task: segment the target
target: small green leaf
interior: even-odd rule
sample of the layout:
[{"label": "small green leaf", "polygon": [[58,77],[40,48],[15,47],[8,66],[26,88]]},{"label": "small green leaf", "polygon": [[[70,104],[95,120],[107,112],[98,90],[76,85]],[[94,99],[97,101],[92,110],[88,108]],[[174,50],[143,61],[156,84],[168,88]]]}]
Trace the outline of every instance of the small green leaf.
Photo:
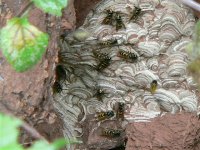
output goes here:
[{"label": "small green leaf", "polygon": [[39,141],[35,142],[33,146],[27,150],[57,150],[53,147],[55,146],[50,145],[48,142],[44,141]]},{"label": "small green leaf", "polygon": [[82,142],[75,140],[71,140],[59,139],[50,144],[45,141],[38,141],[30,148],[27,150],[41,150],[39,149],[44,150],[57,150],[63,147],[68,144],[79,144]]},{"label": "small green leaf", "polygon": [[199,79],[200,73],[200,57],[197,57],[197,58],[191,61],[187,67],[187,69],[190,75],[192,75],[192,76],[194,80],[197,84],[197,87],[200,91],[200,77]]},{"label": "small green leaf", "polygon": [[[18,143],[17,138],[19,134],[19,129],[17,129],[22,123],[20,120],[4,115],[0,113],[0,150],[24,150],[22,146]],[[73,140],[66,140],[62,138],[57,140],[52,143],[48,143],[48,142],[43,140],[39,141],[37,141],[29,148],[25,150],[57,150],[63,147],[68,144],[78,144],[82,143],[81,141]]]},{"label": "small green leaf", "polygon": [[190,43],[189,43],[187,47],[186,46],[188,54],[192,60],[197,59],[195,58],[200,57],[200,22],[199,20],[196,24],[194,33],[193,37],[193,41]]},{"label": "small green leaf", "polygon": [[17,119],[13,118],[12,117],[1,114],[0,115],[0,150],[21,150],[23,149],[22,146],[17,143],[17,138],[19,134],[18,130],[16,129],[21,125],[21,121]]},{"label": "small green leaf", "polygon": [[197,84],[197,87],[200,91],[200,77],[199,79],[200,73],[200,19],[196,24],[193,36],[193,38],[192,42],[188,44],[186,48],[187,50],[187,52],[191,60],[192,61],[188,64],[187,69],[189,73],[193,78],[194,80]]},{"label": "small green leaf", "polygon": [[36,6],[44,11],[44,12],[49,13],[53,15],[61,16],[62,12],[61,11],[63,8],[67,6],[67,4],[68,0],[32,0]]},{"label": "small green leaf", "polygon": [[72,140],[61,139],[63,138],[59,139],[55,141],[53,141],[55,142],[51,144],[56,148],[59,149],[59,148],[69,144],[78,144],[82,143],[82,141]]},{"label": "small green leaf", "polygon": [[195,28],[195,32],[194,41],[196,43],[200,43],[200,19],[196,24]]},{"label": "small green leaf", "polygon": [[35,27],[30,24],[27,19],[28,18],[12,18],[12,19],[8,21],[7,25],[0,31],[0,38],[1,36],[0,42],[0,46],[4,55],[9,63],[14,67],[16,71],[21,72],[25,71],[31,68],[32,67],[40,60],[44,53],[48,44],[48,35],[40,31]]}]

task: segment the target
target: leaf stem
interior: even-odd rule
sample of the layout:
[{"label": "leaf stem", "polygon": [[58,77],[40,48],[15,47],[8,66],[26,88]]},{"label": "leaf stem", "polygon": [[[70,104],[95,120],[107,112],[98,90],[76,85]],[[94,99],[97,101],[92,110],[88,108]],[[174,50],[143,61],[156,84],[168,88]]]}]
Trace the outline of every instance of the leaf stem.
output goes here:
[{"label": "leaf stem", "polygon": [[30,8],[33,4],[33,2],[31,1],[16,15],[16,17],[20,17],[24,15]]},{"label": "leaf stem", "polygon": [[[33,137],[40,140],[44,140],[49,143],[50,142],[46,139],[44,139],[46,138],[42,136],[36,129],[25,122],[26,121],[21,120],[22,122],[21,127],[25,130]],[[4,110],[4,112],[5,114],[10,116],[14,118],[18,118],[12,114],[13,113],[8,110]]]},{"label": "leaf stem", "polygon": [[23,122],[21,126],[23,127],[21,128],[23,128],[30,134],[35,138],[37,139],[44,140],[48,142],[36,129],[32,127],[28,124],[25,122]]}]

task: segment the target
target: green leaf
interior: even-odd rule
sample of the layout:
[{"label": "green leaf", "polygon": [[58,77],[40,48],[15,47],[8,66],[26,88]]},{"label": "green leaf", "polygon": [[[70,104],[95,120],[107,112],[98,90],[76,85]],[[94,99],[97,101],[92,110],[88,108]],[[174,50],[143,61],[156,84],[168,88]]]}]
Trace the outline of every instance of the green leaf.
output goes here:
[{"label": "green leaf", "polygon": [[197,84],[197,87],[200,91],[200,82],[199,78],[200,74],[200,19],[196,24],[193,36],[193,38],[192,42],[188,44],[186,48],[187,50],[187,52],[191,60],[192,61],[188,64],[187,69],[190,75],[192,75],[192,76],[194,80]]},{"label": "green leaf", "polygon": [[81,143],[77,141],[72,141],[63,139],[59,139],[57,140],[51,144],[50,144],[45,141],[38,141],[30,148],[27,150],[41,150],[39,149],[44,150],[57,150],[63,147],[67,144],[70,144]]},{"label": "green leaf", "polygon": [[195,28],[195,32],[194,41],[196,43],[200,43],[200,19],[196,24]]},{"label": "green leaf", "polygon": [[196,24],[194,33],[193,37],[193,41],[192,42],[188,44],[187,49],[187,51],[191,59],[193,60],[199,57],[200,57],[200,22],[199,20]]},{"label": "green leaf", "polygon": [[61,16],[62,12],[61,13],[62,8],[66,7],[68,2],[68,0],[32,0],[36,6],[44,11],[44,12],[52,14],[52,15]]},{"label": "green leaf", "polygon": [[56,148],[59,148],[65,146],[63,145],[74,144],[79,144],[83,142],[81,141],[73,140],[59,139],[55,141],[53,141],[55,142],[51,144]]},{"label": "green leaf", "polygon": [[8,21],[7,25],[0,31],[0,38],[1,36],[0,43],[0,47],[2,50],[3,54],[6,58],[9,63],[14,67],[16,71],[21,72],[25,71],[29,69],[35,65],[42,57],[45,51],[48,44],[48,35],[40,31],[34,26],[33,26],[28,22],[27,18],[12,18],[12,19]]},{"label": "green leaf", "polygon": [[[17,142],[17,138],[19,134],[19,130],[17,128],[23,123],[19,120],[2,114],[0,114],[0,150],[24,150],[22,146]],[[48,142],[43,140],[39,141],[37,141],[27,150],[57,150],[63,147],[67,144],[78,144],[82,143],[81,141],[73,140],[66,140],[62,138],[57,140],[52,143],[48,143]]]},{"label": "green leaf", "polygon": [[65,139],[61,138],[63,139],[58,139],[51,144],[55,147],[54,148],[58,149],[63,147],[67,144],[70,144],[68,143],[67,143]]},{"label": "green leaf", "polygon": [[22,146],[17,143],[17,138],[19,134],[19,131],[16,129],[21,125],[21,121],[17,119],[13,118],[12,117],[1,114],[0,115],[0,150],[23,150]]},{"label": "green leaf", "polygon": [[55,146],[50,145],[48,142],[44,141],[39,141],[35,142],[33,146],[27,150],[57,150],[53,147]]}]

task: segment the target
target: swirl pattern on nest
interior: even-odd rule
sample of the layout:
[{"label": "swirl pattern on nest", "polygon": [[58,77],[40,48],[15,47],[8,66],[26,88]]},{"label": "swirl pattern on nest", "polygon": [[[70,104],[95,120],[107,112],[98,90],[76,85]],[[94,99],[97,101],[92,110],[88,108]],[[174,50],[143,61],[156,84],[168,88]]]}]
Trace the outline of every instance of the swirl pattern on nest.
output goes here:
[{"label": "swirl pattern on nest", "polygon": [[[167,0],[104,0],[98,4],[96,8],[89,13],[84,23],[80,28],[91,34],[85,41],[78,41],[73,38],[73,33],[68,35],[65,40],[69,43],[67,47],[61,46],[61,63],[73,71],[66,71],[68,74],[68,78],[63,85],[66,90],[54,95],[54,102],[55,106],[64,119],[65,125],[65,132],[66,137],[75,138],[81,135],[82,130],[76,126],[85,120],[88,114],[94,114],[101,111],[106,111],[114,109],[115,103],[120,102],[125,102],[126,108],[125,118],[129,121],[148,121],[149,119],[157,116],[164,112],[176,113],[182,111],[197,111],[198,99],[195,93],[195,87],[191,77],[187,76],[186,66],[189,60],[185,51],[185,46],[191,40],[192,30],[196,21],[191,11],[183,5]],[[125,27],[116,31],[116,22],[112,25],[103,25],[102,22],[106,15],[108,9],[120,14]],[[97,66],[103,62],[94,56],[94,51],[107,55],[112,59],[106,65],[103,70],[97,71]],[[120,50],[135,54],[137,60],[133,62],[121,58],[119,55]],[[134,6],[140,7],[142,11],[137,20],[129,20],[134,10]],[[153,80],[158,82],[157,90],[152,94],[149,89]],[[101,45],[102,40],[103,42],[117,40],[116,44]],[[104,92],[100,101],[97,97],[98,88]],[[65,42],[61,45],[67,45]]]}]

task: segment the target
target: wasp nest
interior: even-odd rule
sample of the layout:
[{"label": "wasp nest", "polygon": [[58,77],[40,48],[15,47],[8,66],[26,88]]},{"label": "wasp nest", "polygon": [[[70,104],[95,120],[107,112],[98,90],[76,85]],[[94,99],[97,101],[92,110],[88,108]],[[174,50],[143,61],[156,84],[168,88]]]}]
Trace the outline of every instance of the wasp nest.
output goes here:
[{"label": "wasp nest", "polygon": [[[195,23],[195,19],[191,11],[186,7],[177,1],[163,0],[104,0],[98,4],[96,8],[89,13],[84,23],[78,30],[61,40],[61,49],[59,56],[61,66],[57,70],[58,81],[55,84],[54,104],[63,119],[65,124],[64,133],[67,138],[74,138],[81,137],[83,133],[81,125],[89,115],[94,115],[100,112],[107,112],[115,109],[118,103],[125,103],[125,107],[124,119],[129,122],[138,121],[136,122],[147,121],[166,112],[175,113],[182,111],[189,111],[187,112],[197,111],[198,99],[195,93],[195,86],[191,77],[187,75],[186,67],[189,59],[185,51],[185,46],[191,41],[191,37]],[[116,113],[111,118],[116,117]]]}]

